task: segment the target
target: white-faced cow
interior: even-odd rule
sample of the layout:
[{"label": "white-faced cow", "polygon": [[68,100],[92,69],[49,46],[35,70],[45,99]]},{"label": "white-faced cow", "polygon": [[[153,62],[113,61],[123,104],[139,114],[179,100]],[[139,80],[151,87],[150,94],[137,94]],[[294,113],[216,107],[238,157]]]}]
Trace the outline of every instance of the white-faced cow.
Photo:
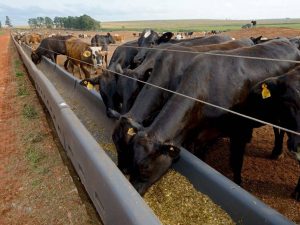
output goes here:
[{"label": "white-faced cow", "polygon": [[107,61],[108,49],[108,45],[113,44],[117,43],[116,42],[115,38],[109,33],[105,34],[107,35],[100,35],[96,34],[91,40],[91,46],[95,46],[102,47],[102,52],[106,66],[107,68],[108,64]]}]

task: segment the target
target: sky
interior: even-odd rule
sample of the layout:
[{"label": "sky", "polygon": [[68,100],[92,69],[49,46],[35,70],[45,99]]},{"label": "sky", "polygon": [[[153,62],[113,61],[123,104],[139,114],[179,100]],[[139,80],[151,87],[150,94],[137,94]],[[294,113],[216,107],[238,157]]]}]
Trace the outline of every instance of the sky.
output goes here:
[{"label": "sky", "polygon": [[4,25],[5,21],[5,16],[9,16],[13,25],[27,25],[28,18],[35,18],[39,16],[43,17],[47,16],[53,19],[56,16],[79,16],[86,14],[101,22],[114,21],[151,20],[176,19],[243,19],[247,20],[258,19],[291,18],[300,18],[300,0],[179,0],[104,0],[34,0],[0,0],[0,20]]}]

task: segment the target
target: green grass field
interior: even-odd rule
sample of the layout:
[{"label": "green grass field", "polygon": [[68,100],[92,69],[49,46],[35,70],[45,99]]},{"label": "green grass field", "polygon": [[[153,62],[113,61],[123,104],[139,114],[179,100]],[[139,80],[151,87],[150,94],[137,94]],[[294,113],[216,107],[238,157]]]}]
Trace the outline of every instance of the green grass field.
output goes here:
[{"label": "green grass field", "polygon": [[[109,30],[114,31],[120,30],[139,31],[145,28],[151,28],[158,31],[167,31],[178,32],[193,31],[197,32],[203,31],[218,30],[223,31],[236,30],[240,29],[242,25],[251,22],[248,20],[214,20],[198,19],[193,20],[166,20],[132,21],[103,22],[102,21],[101,26],[102,30],[109,31]],[[300,29],[300,19],[270,19],[268,20],[257,20],[257,27],[284,27],[289,28]]]}]

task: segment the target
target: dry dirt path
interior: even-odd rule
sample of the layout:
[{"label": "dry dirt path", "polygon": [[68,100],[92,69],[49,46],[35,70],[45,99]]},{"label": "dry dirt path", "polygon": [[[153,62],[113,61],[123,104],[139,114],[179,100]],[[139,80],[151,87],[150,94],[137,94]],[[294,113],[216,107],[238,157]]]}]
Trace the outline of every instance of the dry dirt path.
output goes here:
[{"label": "dry dirt path", "polygon": [[8,33],[0,35],[0,132],[0,225],[18,224],[23,225],[27,224],[34,225],[49,224],[62,225],[69,224],[73,225],[78,224],[101,224],[95,212],[75,175],[70,176],[73,172],[58,142],[49,125],[46,115],[37,97],[33,87],[27,76],[23,66]]}]

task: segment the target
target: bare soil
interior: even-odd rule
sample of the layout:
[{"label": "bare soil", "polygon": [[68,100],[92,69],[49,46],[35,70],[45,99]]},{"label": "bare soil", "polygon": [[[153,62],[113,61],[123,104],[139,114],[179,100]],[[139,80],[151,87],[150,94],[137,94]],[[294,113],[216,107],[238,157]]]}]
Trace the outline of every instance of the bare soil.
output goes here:
[{"label": "bare soil", "polygon": [[96,225],[101,223],[82,186],[65,156],[63,151],[54,133],[50,127],[51,125],[43,108],[28,77],[10,37],[9,32],[0,36],[0,127],[0,225],[23,224],[30,224],[34,225],[47,224],[92,224]]}]

